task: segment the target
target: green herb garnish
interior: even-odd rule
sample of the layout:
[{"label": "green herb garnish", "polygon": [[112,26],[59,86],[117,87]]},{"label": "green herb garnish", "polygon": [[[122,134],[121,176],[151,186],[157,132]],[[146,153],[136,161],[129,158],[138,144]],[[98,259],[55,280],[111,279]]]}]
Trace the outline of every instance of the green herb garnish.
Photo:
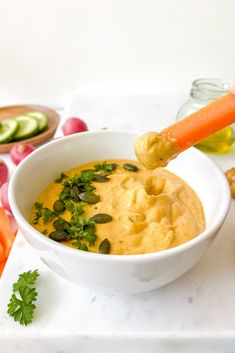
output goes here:
[{"label": "green herb garnish", "polygon": [[65,202],[66,206],[66,208],[74,217],[77,216],[82,215],[84,212],[84,208],[86,204],[85,202],[74,203],[73,201],[69,200]]},{"label": "green herb garnish", "polygon": [[79,248],[80,250],[85,251],[89,251],[87,245],[85,244],[81,244]]},{"label": "green herb garnish", "polygon": [[[87,245],[92,246],[94,245],[98,237],[96,233],[95,232],[95,222],[90,218],[86,218],[80,213],[79,215],[79,211],[83,211],[84,205],[85,204],[81,202],[82,206],[80,210],[77,206],[73,209],[71,218],[70,222],[71,226],[67,229],[68,233],[72,239],[74,239],[73,243],[72,244],[79,248],[81,250],[89,251]],[[85,249],[84,245],[86,245]]]},{"label": "green herb garnish", "polygon": [[[77,174],[70,178],[68,178],[64,181],[62,190],[60,193],[59,198],[64,201],[67,200],[72,200],[78,202],[75,200],[74,189],[75,186],[78,193],[88,192],[92,192],[96,189],[92,183],[94,181],[102,179],[106,181],[110,180],[107,177],[111,172],[117,168],[117,164],[104,162],[103,163],[99,163],[94,166],[94,169],[90,169],[81,171],[81,173]],[[98,174],[99,171],[103,171],[109,174]]]},{"label": "green herb garnish", "polygon": [[33,221],[34,224],[38,224],[40,219],[42,219],[43,223],[47,223],[47,222],[52,220],[59,215],[55,212],[46,207],[43,207],[43,204],[38,202],[37,201],[34,205],[36,209],[35,216],[34,220]]},{"label": "green herb garnish", "polygon": [[102,171],[100,170],[107,172],[111,172],[117,168],[117,164],[113,163],[108,163],[105,161],[106,162],[96,164],[94,167],[95,169],[95,171]]},{"label": "green herb garnish", "polygon": [[56,183],[60,183],[65,179],[69,177],[65,174],[66,173],[61,172],[60,176],[55,179],[54,182]]},{"label": "green herb garnish", "polygon": [[68,188],[72,188],[71,189],[75,186],[77,187],[80,193],[83,192],[91,192],[95,190],[95,186],[91,185],[93,180],[95,177],[95,170],[90,170],[92,171],[82,172],[79,174],[77,174],[65,181],[63,185],[64,187],[61,192],[60,195],[60,199],[64,200],[73,198],[71,192],[68,192]]},{"label": "green herb garnish", "polygon": [[30,271],[20,274],[17,282],[13,286],[13,293],[10,299],[8,306],[8,314],[13,317],[15,321],[18,321],[22,325],[27,325],[32,322],[34,311],[36,307],[34,303],[37,299],[37,292],[34,285],[39,275],[38,270],[33,270],[35,271]]}]

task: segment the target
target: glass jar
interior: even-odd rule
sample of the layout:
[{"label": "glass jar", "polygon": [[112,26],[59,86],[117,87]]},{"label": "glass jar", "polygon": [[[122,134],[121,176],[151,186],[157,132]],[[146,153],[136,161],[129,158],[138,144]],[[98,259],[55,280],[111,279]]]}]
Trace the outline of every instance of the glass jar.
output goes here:
[{"label": "glass jar", "polygon": [[[195,80],[192,84],[190,93],[190,97],[180,109],[177,114],[176,120],[179,120],[185,117],[202,108],[209,103],[218,98],[224,95],[229,92],[229,86],[228,82],[218,79],[201,79]],[[234,141],[234,133],[232,127],[227,127],[210,136],[202,141],[195,146],[201,150],[208,153],[223,153],[229,151]]]}]

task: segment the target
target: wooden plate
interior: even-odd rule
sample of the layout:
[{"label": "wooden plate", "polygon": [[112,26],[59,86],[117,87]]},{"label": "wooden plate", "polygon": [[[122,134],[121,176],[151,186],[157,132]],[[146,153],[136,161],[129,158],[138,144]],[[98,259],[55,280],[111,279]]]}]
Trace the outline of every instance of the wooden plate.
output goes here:
[{"label": "wooden plate", "polygon": [[21,142],[25,143],[29,143],[35,146],[39,145],[48,140],[53,136],[60,120],[59,114],[54,110],[48,107],[43,106],[39,105],[16,105],[13,106],[0,107],[0,120],[14,117],[27,112],[33,111],[37,111],[42,112],[47,115],[48,119],[48,126],[46,130],[35,136],[24,140],[15,142],[11,142],[4,144],[0,144],[0,153],[4,153],[9,151],[15,144]]}]

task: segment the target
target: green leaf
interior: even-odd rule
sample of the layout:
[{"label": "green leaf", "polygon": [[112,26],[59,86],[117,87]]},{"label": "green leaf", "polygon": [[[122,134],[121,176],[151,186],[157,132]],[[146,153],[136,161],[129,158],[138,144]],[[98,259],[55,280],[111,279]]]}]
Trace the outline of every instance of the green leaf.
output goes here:
[{"label": "green leaf", "polygon": [[[85,191],[90,192],[96,189],[95,188],[93,185],[90,185],[95,177],[95,172],[94,170],[90,170],[88,171],[84,171],[79,174],[75,174],[73,177],[66,180],[63,185],[64,187],[60,195],[60,197],[65,198],[64,191],[66,187],[70,187],[77,186],[79,190],[79,192],[83,192]],[[71,196],[68,197],[71,198]]]},{"label": "green leaf", "polygon": [[39,221],[42,216],[42,214],[43,204],[38,202],[34,202],[36,203],[34,205],[36,209],[35,216],[35,217],[33,221],[34,224],[38,224]]},{"label": "green leaf", "polygon": [[61,183],[64,179],[68,178],[68,176],[62,172],[61,172],[60,176],[55,179],[54,182],[57,183]]},{"label": "green leaf", "polygon": [[116,168],[116,164],[112,164],[108,163],[105,161],[106,162],[96,164],[94,167],[96,171],[100,171],[101,170],[107,172],[111,172]]},{"label": "green leaf", "polygon": [[74,203],[73,201],[69,200],[67,201],[65,201],[66,207],[66,209],[70,212],[71,212],[72,215],[75,215],[76,213],[76,216],[80,215],[84,213],[84,208],[86,204],[85,202]]},{"label": "green leaf", "polygon": [[90,218],[85,218],[82,214],[84,211],[85,203],[74,203],[70,201],[68,206],[72,214],[71,219],[70,221],[71,227],[67,229],[68,232],[72,239],[74,239],[73,245],[77,247],[82,250],[88,251],[88,249],[87,245],[91,246],[94,245],[98,237],[96,233],[95,232],[95,222]]},{"label": "green leaf", "polygon": [[42,217],[43,223],[47,223],[47,222],[52,220],[58,216],[58,214],[57,213],[53,211],[48,208],[43,208],[43,212]]},{"label": "green leaf", "polygon": [[34,311],[36,307],[34,303],[37,299],[37,290],[33,287],[39,275],[38,270],[30,271],[20,274],[17,282],[13,284],[13,293],[10,299],[8,306],[8,314],[13,317],[15,321],[19,322],[22,325],[27,325],[32,322]]},{"label": "green leaf", "polygon": [[25,272],[19,275],[19,279],[18,280],[13,286],[13,291],[15,292],[20,289],[18,288],[29,286],[34,284],[39,276],[38,270],[33,270],[35,271],[31,271]]},{"label": "green leaf", "polygon": [[36,209],[35,216],[35,217],[33,221],[34,224],[38,224],[40,219],[42,219],[43,223],[46,223],[52,220],[59,215],[55,212],[46,207],[43,207],[43,204],[38,202],[37,201],[34,205]]}]

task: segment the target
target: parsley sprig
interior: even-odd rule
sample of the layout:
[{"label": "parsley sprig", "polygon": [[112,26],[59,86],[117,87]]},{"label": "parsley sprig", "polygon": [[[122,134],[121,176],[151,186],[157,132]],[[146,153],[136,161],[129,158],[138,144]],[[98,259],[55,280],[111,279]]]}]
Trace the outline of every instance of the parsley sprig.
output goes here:
[{"label": "parsley sprig", "polygon": [[27,325],[32,322],[34,311],[36,307],[34,303],[37,299],[37,292],[34,286],[36,281],[39,276],[38,270],[33,270],[35,271],[30,271],[20,274],[17,282],[13,286],[13,293],[10,299],[8,306],[8,314],[13,317],[15,321],[18,321],[22,325]]}]

